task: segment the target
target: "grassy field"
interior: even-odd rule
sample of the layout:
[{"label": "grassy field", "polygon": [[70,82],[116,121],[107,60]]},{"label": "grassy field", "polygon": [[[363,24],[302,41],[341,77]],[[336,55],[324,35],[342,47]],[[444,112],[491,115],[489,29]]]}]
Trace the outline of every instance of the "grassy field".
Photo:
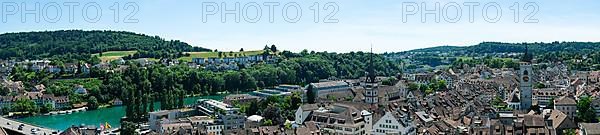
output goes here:
[{"label": "grassy field", "polygon": [[[467,60],[471,60],[474,58],[472,57],[460,56],[462,57],[454,57],[457,59]],[[510,60],[516,60],[518,59],[506,58],[493,58],[495,59]]]},{"label": "grassy field", "polygon": [[[182,57],[178,59],[181,60],[188,62],[191,62],[192,58],[215,58],[219,57],[219,53],[217,52],[185,52],[191,55],[187,57]],[[265,50],[254,50],[252,51],[234,52],[233,53],[227,52],[222,52],[222,57],[226,57],[245,56],[261,55],[264,51]]]},{"label": "grassy field", "polygon": [[[101,57],[98,57],[104,62],[110,62],[110,61],[118,59],[129,55],[134,54],[138,51],[109,51],[107,52],[103,52]],[[92,54],[92,56],[99,56],[99,54]]]}]

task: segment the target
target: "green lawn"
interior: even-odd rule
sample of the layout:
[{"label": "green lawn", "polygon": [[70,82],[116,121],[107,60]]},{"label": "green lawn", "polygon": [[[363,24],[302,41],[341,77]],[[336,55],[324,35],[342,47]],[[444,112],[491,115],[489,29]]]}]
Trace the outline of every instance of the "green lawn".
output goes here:
[{"label": "green lawn", "polygon": [[[453,57],[457,59],[468,60],[472,60],[473,58],[474,57],[461,56],[459,57]],[[510,60],[515,60],[517,59],[507,58],[493,58],[495,59]]]},{"label": "green lawn", "polygon": [[[134,54],[138,51],[109,51],[107,52],[103,52],[101,57],[98,57],[104,62],[108,62],[133,54]],[[219,57],[219,53],[217,52],[184,52],[190,54],[190,56],[186,57],[182,57],[178,59],[181,60],[188,62],[191,62],[192,58],[215,58]],[[265,51],[263,50],[253,50],[251,51],[235,52],[229,53],[231,52],[222,52],[222,57],[249,56],[259,55],[263,53]],[[99,54],[92,54],[92,56],[99,56]],[[148,60],[152,60],[154,59],[150,59]]]},{"label": "green lawn", "polygon": [[161,60],[154,58],[138,58],[141,59],[145,59],[149,61],[158,62]]},{"label": "green lawn", "polygon": [[[118,59],[132,54],[134,54],[138,51],[109,51],[107,52],[103,52],[101,57],[98,57],[104,62],[110,62],[110,61]],[[99,54],[97,52],[96,54],[92,54],[92,56],[99,56]]]},{"label": "green lawn", "polygon": [[[187,57],[182,57],[178,59],[181,60],[188,62],[191,62],[192,58],[215,58],[219,57],[218,52],[185,52],[191,55]],[[240,56],[248,56],[259,55],[263,53],[265,51],[263,50],[254,50],[252,51],[235,52],[229,53],[231,52],[222,52],[222,57],[235,57],[237,54],[238,58]]]}]

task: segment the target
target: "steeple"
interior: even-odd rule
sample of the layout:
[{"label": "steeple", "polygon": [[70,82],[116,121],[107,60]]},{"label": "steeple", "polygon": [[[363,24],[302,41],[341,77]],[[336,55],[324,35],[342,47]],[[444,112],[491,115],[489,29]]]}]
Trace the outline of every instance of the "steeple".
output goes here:
[{"label": "steeple", "polygon": [[379,103],[378,90],[378,85],[375,78],[375,72],[373,64],[373,58],[372,43],[371,45],[371,54],[369,54],[370,56],[366,74],[367,74],[365,82],[365,94],[364,92],[365,98],[365,102],[371,104],[371,109],[375,109],[376,108],[375,104]]},{"label": "steeple", "polygon": [[521,59],[522,62],[527,62],[531,63],[533,58],[532,54],[530,52],[529,54],[528,44],[525,44],[525,50],[524,54]]},{"label": "steeple", "polygon": [[375,73],[373,63],[373,46],[371,43],[371,50],[369,63],[367,71],[368,72],[367,75],[366,82],[369,83],[373,83],[377,82],[375,80]]}]

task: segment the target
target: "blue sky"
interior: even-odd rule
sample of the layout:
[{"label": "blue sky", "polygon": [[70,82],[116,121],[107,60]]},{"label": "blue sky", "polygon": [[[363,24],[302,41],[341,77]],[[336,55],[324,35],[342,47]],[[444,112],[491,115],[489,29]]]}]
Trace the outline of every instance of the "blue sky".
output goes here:
[{"label": "blue sky", "polygon": [[[100,1],[79,1],[73,11],[73,22],[69,22],[69,8],[63,4],[68,1],[52,0],[33,0],[24,2],[13,0],[1,0],[0,11],[2,20],[0,24],[0,33],[72,29],[129,31],[151,35],[157,35],[167,39],[182,40],[193,45],[222,50],[260,49],[266,44],[276,44],[279,48],[295,51],[299,51],[303,49],[334,52],[365,51],[373,44],[375,52],[392,52],[443,45],[472,45],[484,41],[517,42],[587,41],[600,41],[600,1],[588,0],[562,1],[557,0],[531,1],[527,2],[514,0],[492,1],[480,1],[473,9],[473,22],[469,22],[469,11],[466,5],[473,1],[453,0],[379,0],[375,1],[361,0],[334,0],[330,1],[288,0],[276,2],[280,5],[274,7],[274,22],[268,22],[268,1],[256,0],[157,0],[135,1],[106,0]],[[203,14],[211,13],[203,5],[217,4],[217,8],[222,8],[221,2],[225,2],[225,8],[232,9],[237,1],[241,4],[239,11],[244,12],[239,23],[235,22],[233,15],[226,15],[226,23],[221,22],[220,11],[214,15],[207,15],[207,20],[203,21]],[[93,7],[84,12],[84,6],[93,2],[97,3],[101,10],[101,16],[97,22],[87,22],[82,14],[86,13],[92,19],[96,13]],[[296,23],[286,22],[282,14],[287,13],[289,18],[293,19],[296,11],[292,5],[286,12],[282,11],[286,5],[294,2],[300,7],[302,15]],[[258,3],[262,15],[258,22],[252,23],[243,19],[255,17],[257,9],[251,6],[243,7]],[[337,12],[333,17],[338,23],[325,23],[321,20],[332,11],[333,7],[339,7]],[[435,23],[433,14],[425,14],[426,22],[421,21],[422,7],[437,13],[441,20]],[[124,23],[123,19],[132,11],[132,7],[138,7],[138,11],[133,17],[138,23]],[[25,14],[25,23],[21,22],[23,10],[23,6],[38,13],[40,21],[36,22],[33,14]],[[531,19],[538,19],[537,23],[524,23],[523,21],[537,6],[538,10]],[[315,2],[319,4],[319,23],[314,22],[314,12],[311,8]],[[502,16],[494,24],[485,20],[494,19],[496,11],[493,5],[498,5]],[[114,2],[119,3],[119,22],[114,21]],[[514,22],[516,8],[515,2],[519,4],[519,22]],[[127,10],[123,8],[128,2],[136,3]],[[420,8],[410,15],[409,6]],[[62,17],[52,22],[53,17],[57,16],[59,10]],[[336,3],[328,6],[328,10],[323,9],[328,2]],[[459,14],[453,5],[457,5],[462,10]],[[35,2],[40,3],[40,8],[35,9]],[[48,5],[60,5],[60,10]],[[18,5],[19,11],[14,11],[14,5]],[[435,8],[436,2],[440,4],[439,8]],[[459,15],[461,20],[453,19]],[[488,14],[487,18],[483,16],[484,12]],[[403,20],[403,13],[408,17]]]}]

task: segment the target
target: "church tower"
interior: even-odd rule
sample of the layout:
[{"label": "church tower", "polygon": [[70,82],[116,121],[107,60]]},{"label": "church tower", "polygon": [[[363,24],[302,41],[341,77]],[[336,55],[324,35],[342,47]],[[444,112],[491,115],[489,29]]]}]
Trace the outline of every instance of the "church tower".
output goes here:
[{"label": "church tower", "polygon": [[370,57],[369,64],[367,68],[367,74],[365,82],[365,102],[371,104],[376,104],[379,102],[378,93],[378,84],[376,81],[375,77],[376,77],[374,68],[373,63],[373,57],[372,44],[371,46],[371,52]]},{"label": "church tower", "polygon": [[531,61],[532,63],[533,56],[529,53],[528,48],[526,44],[525,52],[522,58],[520,63],[519,78],[519,82],[520,82],[519,86],[520,94],[521,110],[527,110],[531,108],[532,102],[532,77],[533,75]]}]

